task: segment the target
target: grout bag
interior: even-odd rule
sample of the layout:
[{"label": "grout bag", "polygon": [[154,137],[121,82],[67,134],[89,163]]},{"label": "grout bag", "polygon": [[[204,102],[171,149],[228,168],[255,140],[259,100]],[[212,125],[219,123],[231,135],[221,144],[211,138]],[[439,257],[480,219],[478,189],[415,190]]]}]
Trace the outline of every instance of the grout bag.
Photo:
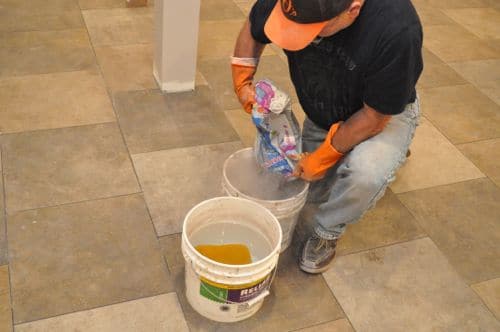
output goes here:
[{"label": "grout bag", "polygon": [[280,174],[287,178],[291,178],[295,166],[301,154],[302,149],[300,128],[298,122],[291,109],[291,99],[286,93],[280,90],[270,80],[260,80],[255,85],[255,102],[252,112],[252,119],[257,129],[254,151],[258,164],[265,169],[271,172]]}]

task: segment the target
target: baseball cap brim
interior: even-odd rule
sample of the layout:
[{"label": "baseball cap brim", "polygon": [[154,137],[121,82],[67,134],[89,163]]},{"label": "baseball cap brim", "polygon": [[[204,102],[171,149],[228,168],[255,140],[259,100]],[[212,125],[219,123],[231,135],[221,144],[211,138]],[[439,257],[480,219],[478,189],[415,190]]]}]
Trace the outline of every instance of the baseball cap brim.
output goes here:
[{"label": "baseball cap brim", "polygon": [[328,21],[316,23],[310,23],[304,24],[293,22],[285,16],[281,8],[280,0],[278,0],[269,17],[264,27],[265,34],[272,42],[284,49],[292,51],[300,50],[304,48],[312,42],[316,38]]}]

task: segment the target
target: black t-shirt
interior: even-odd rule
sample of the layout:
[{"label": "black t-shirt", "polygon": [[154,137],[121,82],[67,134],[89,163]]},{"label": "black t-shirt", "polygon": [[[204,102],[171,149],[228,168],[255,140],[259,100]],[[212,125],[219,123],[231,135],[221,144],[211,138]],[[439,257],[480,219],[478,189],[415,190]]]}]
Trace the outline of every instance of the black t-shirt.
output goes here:
[{"label": "black t-shirt", "polygon": [[[410,0],[366,0],[356,21],[350,26],[332,36],[317,40],[300,51],[285,51],[288,59],[290,74],[302,107],[309,118],[318,125],[326,129],[336,122],[345,120],[362,108],[364,103],[381,113],[391,115],[401,113],[407,103],[413,102],[416,98],[415,85],[423,69],[421,50],[422,46],[422,28],[417,14]],[[261,43],[271,43],[264,31],[264,26],[277,0],[257,0],[250,13],[251,32],[254,39]]]}]

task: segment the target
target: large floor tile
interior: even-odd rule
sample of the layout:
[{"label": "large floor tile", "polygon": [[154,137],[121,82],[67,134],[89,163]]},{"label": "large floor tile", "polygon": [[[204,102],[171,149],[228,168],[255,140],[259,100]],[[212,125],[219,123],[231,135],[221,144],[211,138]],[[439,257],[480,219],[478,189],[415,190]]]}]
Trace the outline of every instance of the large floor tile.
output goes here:
[{"label": "large floor tile", "polygon": [[339,319],[341,320],[337,320],[330,322],[321,324],[298,330],[296,331],[299,332],[318,332],[322,331],[335,332],[355,332],[354,330],[347,319]]},{"label": "large floor tile", "polygon": [[108,87],[113,91],[124,91],[135,90],[154,89],[158,87],[153,76],[153,54],[152,45],[148,44],[135,44],[133,45],[105,46],[99,47],[95,47],[96,56],[102,71],[104,79]]},{"label": "large floor tile", "polygon": [[500,81],[500,59],[495,59],[493,60],[479,60],[475,61],[455,62],[450,63],[451,67],[462,76],[472,83],[477,85],[483,82],[494,81]]},{"label": "large floor tile", "polygon": [[42,0],[2,0],[0,5],[2,9],[0,12],[0,31],[19,31],[42,30],[58,30],[82,28],[84,25],[79,7],[77,1],[57,0],[46,1]]},{"label": "large floor tile", "polygon": [[12,331],[12,312],[10,302],[10,294],[9,277],[8,266],[0,266],[0,331]]},{"label": "large floor tile", "polygon": [[242,147],[239,142],[218,144],[176,149],[133,155],[133,161],[158,235],[166,235],[176,233],[181,231],[184,217],[193,206],[204,200],[218,196],[223,196],[221,183],[223,163],[229,155]]},{"label": "large floor tile", "polygon": [[393,192],[398,193],[447,184],[479,178],[485,176],[476,166],[461,154],[459,150],[451,143],[425,118],[421,118],[421,122],[416,131],[415,137],[412,143],[411,148],[412,155],[406,161],[396,175],[396,181],[389,186]]},{"label": "large floor tile", "polygon": [[202,0],[200,8],[200,20],[221,20],[236,19],[240,19],[244,18],[243,13],[233,0]]},{"label": "large floor tile", "polygon": [[351,255],[339,257],[332,268],[323,275],[356,331],[481,331],[494,331],[499,329],[500,325],[475,294],[460,278],[430,239],[422,239]]},{"label": "large floor tile", "polygon": [[25,324],[16,325],[16,332],[55,331],[80,331],[93,332],[114,331],[127,332],[146,331],[165,332],[174,331],[176,332],[189,331],[176,295],[175,293],[170,293],[117,304],[85,311],[78,312]]},{"label": "large floor tile", "polygon": [[498,222],[500,214],[500,189],[488,179],[479,179],[455,184],[401,194],[399,198],[416,218],[419,224],[432,239],[454,267],[469,284],[500,277],[500,245],[500,226]]},{"label": "large floor tile", "polygon": [[101,9],[89,10],[83,11],[83,15],[93,46],[114,45],[148,43],[152,43],[153,39],[153,12],[148,8],[131,8]]},{"label": "large floor tile", "polygon": [[383,197],[372,210],[368,211],[358,223],[348,226],[347,231],[338,244],[338,254],[343,255],[396,243],[415,239],[426,235],[419,226],[415,219],[396,197],[389,188]]},{"label": "large floor tile", "polygon": [[431,7],[433,6],[441,9],[458,8],[477,8],[494,6],[497,0],[443,0],[438,3],[433,0],[411,0],[417,7]]},{"label": "large floor tile", "polygon": [[421,98],[423,112],[432,122],[454,144],[465,143],[480,140],[500,137],[500,106],[483,94],[474,86],[467,84],[466,85],[448,86],[426,89],[422,89],[419,91]]},{"label": "large floor tile", "polygon": [[4,196],[3,175],[2,177],[3,172],[2,165],[2,154],[0,148],[0,266],[8,263],[7,246],[7,242],[5,222],[5,215]]},{"label": "large floor tile", "polygon": [[424,33],[426,37],[424,40],[424,45],[445,62],[456,61],[462,61],[488,59],[493,59],[500,56],[499,52],[492,48],[478,37],[459,25],[454,24],[452,25],[436,25],[424,27]]},{"label": "large floor tile", "polygon": [[423,26],[440,25],[452,24],[453,22],[449,17],[445,15],[443,11],[437,8],[433,5],[434,6],[424,6],[421,8],[416,8],[420,19]]},{"label": "large floor tile", "polygon": [[8,133],[41,129],[49,129],[115,121],[114,112],[101,76],[95,71],[78,71],[72,72],[38,75],[33,75],[0,79],[0,132]]},{"label": "large floor tile", "polygon": [[444,10],[447,16],[448,16],[482,39],[495,38],[499,38],[500,34],[500,10],[492,8],[464,8],[462,9],[448,9]]},{"label": "large floor tile", "polygon": [[495,101],[497,105],[500,105],[500,80],[495,80],[497,81],[488,81],[482,82],[477,84],[477,88],[484,94],[490,98],[491,100]]},{"label": "large floor tile", "polygon": [[12,213],[16,211],[86,200],[133,193],[140,191],[133,169],[119,130],[116,124],[106,124],[13,134],[1,136],[0,141],[3,146],[3,167],[5,183],[7,213]]},{"label": "large floor tile", "polygon": [[15,323],[19,323],[36,320],[62,314],[164,293],[171,290],[170,280],[143,197],[139,194],[22,212],[9,217],[9,240],[12,293]]},{"label": "large floor tile", "polygon": [[270,294],[265,300],[262,308],[252,317],[244,321],[231,324],[216,323],[205,318],[195,312],[189,305],[185,296],[184,269],[181,264],[183,259],[180,250],[180,235],[178,234],[160,240],[169,266],[175,277],[175,286],[189,326],[191,331],[277,331],[289,331],[342,318],[344,314],[334,298],[324,280],[320,275],[309,275],[300,271],[291,250],[281,254],[276,278],[273,283]]},{"label": "large floor tile", "polygon": [[459,145],[456,147],[468,158],[485,174],[500,187],[500,139],[492,139],[494,140],[489,140]]},{"label": "large floor tile", "polygon": [[95,68],[95,58],[85,29],[73,29],[75,30],[53,31],[7,32],[0,32],[0,73],[0,77],[33,74],[39,74],[55,72],[83,70],[93,68]]},{"label": "large floor tile", "polygon": [[239,140],[238,137],[223,113],[218,111],[209,88],[198,86],[194,92],[190,92],[171,94],[162,94],[159,90],[124,92],[116,94],[114,101],[123,133],[130,151],[132,154],[204,144],[213,144]]},{"label": "large floor tile", "polygon": [[[222,110],[232,110],[242,108],[234,92],[230,64],[228,58],[219,58],[221,59],[201,60],[198,63],[198,70],[202,73],[213,90],[216,99]],[[291,96],[293,102],[297,102],[295,90],[289,76],[288,66],[276,55],[274,56],[265,56],[261,58],[254,82],[256,82],[260,79],[266,78],[271,80],[280,88]]]},{"label": "large floor tile", "polygon": [[474,290],[482,299],[495,316],[500,320],[500,278],[495,279],[476,284],[472,285],[472,287]]},{"label": "large floor tile", "polygon": [[424,66],[424,70],[418,82],[418,88],[430,88],[449,85],[465,84],[467,81],[448,65],[441,60],[431,52],[424,48],[423,50]]},{"label": "large floor tile", "polygon": [[[126,7],[127,3],[126,0],[78,0],[79,5],[82,10],[92,9],[113,8],[122,8]],[[152,7],[154,6],[154,0],[147,0],[147,6],[151,8]]]}]

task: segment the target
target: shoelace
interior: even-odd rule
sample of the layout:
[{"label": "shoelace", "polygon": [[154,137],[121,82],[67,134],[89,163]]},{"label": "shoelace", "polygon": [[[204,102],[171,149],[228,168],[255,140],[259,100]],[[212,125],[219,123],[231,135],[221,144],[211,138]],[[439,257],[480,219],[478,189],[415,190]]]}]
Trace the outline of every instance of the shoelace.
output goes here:
[{"label": "shoelace", "polygon": [[329,241],[318,236],[319,242],[317,246],[314,249],[315,252],[319,252],[324,246],[326,249],[327,245],[328,247]]}]

